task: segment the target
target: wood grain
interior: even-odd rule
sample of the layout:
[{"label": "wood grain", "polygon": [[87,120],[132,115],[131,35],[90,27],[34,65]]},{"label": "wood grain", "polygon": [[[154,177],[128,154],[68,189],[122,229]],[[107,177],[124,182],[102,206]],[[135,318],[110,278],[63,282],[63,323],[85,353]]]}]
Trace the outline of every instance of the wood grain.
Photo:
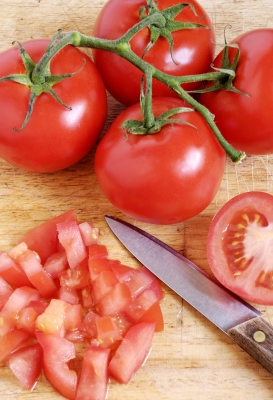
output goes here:
[{"label": "wood grain", "polygon": [[[271,375],[228,337],[172,292],[166,288],[163,309],[166,324],[164,332],[156,335],[149,359],[129,384],[122,386],[112,382],[108,394],[108,400],[132,399],[163,400],[216,400],[229,399],[266,400],[273,399],[273,380]],[[80,221],[92,220],[101,230],[101,242],[107,244],[111,258],[118,258],[129,265],[136,265],[136,261],[130,256],[109,231],[103,217],[108,214],[129,220],[116,210],[103,196],[97,184],[93,166],[94,150],[72,168],[52,174],[29,174],[0,161],[0,249],[9,250],[23,234],[37,224],[72,208],[77,212]],[[259,190],[273,193],[273,156],[248,157],[240,164],[235,166],[228,159],[224,177],[219,192],[209,207],[198,216],[186,222],[169,226],[157,226],[133,221],[137,225],[166,242],[208,272],[209,268],[206,257],[206,238],[209,225],[214,214],[227,200],[240,193],[252,190]],[[0,0],[0,51],[9,48],[14,40],[24,41],[31,38],[50,37],[60,28],[64,30],[78,30],[88,35],[92,34],[94,22],[105,0]],[[273,27],[273,0],[200,0],[214,23],[217,37],[217,52],[223,45],[223,29],[228,24],[232,25],[227,31],[228,41],[247,30],[259,27]],[[26,400],[61,399],[43,377],[32,393],[23,390],[5,364],[0,367],[0,398],[4,400]],[[109,95],[109,116],[105,129],[123,107],[117,103]],[[258,306],[268,322],[273,323],[273,307]],[[80,355],[83,349],[79,347]]]}]

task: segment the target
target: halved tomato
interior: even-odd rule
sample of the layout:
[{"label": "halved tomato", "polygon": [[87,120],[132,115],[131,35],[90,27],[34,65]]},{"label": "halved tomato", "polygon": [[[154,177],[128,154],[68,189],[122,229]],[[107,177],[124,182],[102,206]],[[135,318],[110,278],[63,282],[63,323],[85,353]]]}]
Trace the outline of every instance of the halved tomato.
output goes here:
[{"label": "halved tomato", "polygon": [[217,279],[226,287],[241,297],[251,302],[267,305],[273,305],[273,267],[272,262],[273,250],[273,243],[272,239],[273,229],[273,196],[263,192],[258,192],[252,191],[236,196],[226,203],[218,212],[213,219],[209,229],[207,245],[207,254],[210,267]]}]

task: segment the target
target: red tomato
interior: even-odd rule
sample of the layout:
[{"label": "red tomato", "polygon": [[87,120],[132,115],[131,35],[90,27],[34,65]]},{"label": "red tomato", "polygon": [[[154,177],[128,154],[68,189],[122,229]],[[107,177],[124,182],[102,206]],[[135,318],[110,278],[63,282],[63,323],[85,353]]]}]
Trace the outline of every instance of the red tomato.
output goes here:
[{"label": "red tomato", "polygon": [[273,196],[269,194],[261,192],[248,192],[236,196],[225,204],[218,212],[214,218],[209,229],[207,248],[208,260],[213,273],[220,282],[229,289],[243,298],[251,302],[269,305],[273,305],[272,255],[271,249],[273,218]]},{"label": "red tomato", "polygon": [[69,221],[63,222],[57,224],[58,237],[61,244],[64,248],[67,256],[68,263],[71,268],[76,268],[87,256],[87,251],[78,225],[76,221]]},{"label": "red tomato", "polygon": [[[140,105],[134,105],[123,111],[112,124],[99,144],[95,156],[95,169],[99,185],[110,202],[124,213],[134,219],[145,221],[150,223],[169,224],[180,222],[198,214],[208,206],[216,194],[221,182],[224,172],[226,156],[224,151],[203,118],[195,111],[177,115],[173,118],[184,120],[194,125],[196,129],[191,126],[177,123],[163,127],[159,133],[141,136],[129,134],[126,141],[121,126],[123,122],[129,119],[142,120]],[[169,109],[185,105],[180,99],[168,98],[154,98],[153,103],[153,109],[156,117]]]},{"label": "red tomato", "polygon": [[104,295],[104,296],[96,305],[99,312],[102,316],[113,315],[125,310],[125,308],[129,305],[132,300],[129,287],[123,283],[117,283],[110,292]]},{"label": "red tomato", "polygon": [[[65,79],[52,87],[62,101],[72,109],[70,110],[60,104],[49,93],[44,93],[37,98],[32,116],[23,130],[19,132],[14,132],[13,128],[20,129],[27,113],[30,91],[28,87],[11,81],[0,82],[0,96],[1,100],[0,109],[1,130],[0,135],[0,157],[17,167],[30,171],[39,172],[51,172],[65,168],[79,161],[90,149],[95,143],[103,127],[107,112],[107,102],[104,84],[96,67],[89,57],[75,47],[67,46],[58,53],[51,61],[50,68],[53,75],[69,73],[75,73],[71,78]],[[18,73],[24,73],[25,69],[20,55],[18,46],[0,54],[0,77]],[[34,62],[38,62],[49,44],[49,40],[32,40],[22,44]]]},{"label": "red tomato", "polygon": [[[197,17],[188,5],[176,16],[175,21],[192,22],[205,25],[210,29],[199,28],[195,29],[183,29],[172,33],[173,41],[173,60],[171,55],[169,42],[162,36],[145,55],[143,59],[163,72],[173,75],[187,75],[203,73],[207,71],[214,57],[215,43],[214,29],[208,15],[196,0],[189,2],[195,7]],[[140,92],[140,84],[143,73],[126,60],[115,54],[93,48],[94,61],[98,68],[109,92],[120,102],[126,105],[136,104],[139,100]],[[135,24],[140,21],[139,14],[140,7],[148,4],[143,0],[109,0],[103,8],[96,22],[93,34],[97,37],[109,39],[116,39],[120,37]],[[130,43],[132,51],[140,57],[142,57],[145,49],[150,41],[150,33],[148,28],[144,28],[131,39]],[[154,80],[153,85],[153,96],[172,96],[170,89],[158,81]],[[160,0],[156,2],[159,11],[181,3],[181,0]],[[197,83],[185,84],[184,88],[191,91],[201,84]]]},{"label": "red tomato", "polygon": [[33,286],[37,288],[43,297],[50,298],[56,294],[57,288],[54,282],[50,276],[43,268],[43,267],[35,252],[31,250],[27,249],[22,254],[18,256],[16,260],[25,272]]},{"label": "red tomato", "polygon": [[77,375],[75,371],[69,369],[67,363],[76,356],[74,344],[56,334],[48,334],[41,332],[36,333],[37,338],[43,349],[43,366],[46,377],[53,387],[63,396],[71,400],[75,399],[77,384]]},{"label": "red tomato", "polygon": [[27,286],[31,285],[31,284],[24,270],[17,265],[16,264],[9,255],[4,252],[0,252],[0,276],[6,280],[10,285],[17,287],[23,286]]},{"label": "red tomato", "polygon": [[28,248],[38,253],[42,263],[44,264],[48,257],[55,253],[59,252],[59,245],[57,229],[57,224],[62,222],[75,221],[77,222],[77,218],[76,214],[74,210],[70,210],[53,218],[37,226],[27,233],[18,241],[26,243]]},{"label": "red tomato", "polygon": [[4,335],[0,337],[0,362],[3,362],[7,360],[12,352],[16,350],[22,345],[26,343],[29,338],[29,334],[23,330],[21,329],[16,329],[16,328],[8,332]]},{"label": "red tomato", "polygon": [[13,373],[18,378],[22,385],[25,389],[32,390],[36,384],[41,374],[42,366],[42,360],[43,352],[40,344],[34,344],[19,349],[12,353],[9,359],[9,366]]},{"label": "red tomato", "polygon": [[150,350],[155,328],[155,323],[151,322],[142,322],[131,327],[128,331],[109,364],[109,370],[111,375],[118,381],[122,383],[128,383],[137,370],[144,362]]},{"label": "red tomato", "polygon": [[108,374],[109,349],[104,349],[93,346],[89,346],[86,351],[84,355],[82,369],[80,374],[79,383],[76,396],[76,400],[105,400],[107,392]]},{"label": "red tomato", "polygon": [[[238,43],[240,50],[240,56],[235,78],[233,84],[237,89],[249,95],[245,96],[231,91],[222,90],[201,95],[200,102],[206,106],[215,116],[215,122],[225,139],[234,147],[249,154],[263,155],[273,153],[273,137],[271,127],[273,123],[273,116],[272,112],[273,102],[273,81],[267,78],[272,75],[272,61],[273,29],[258,29],[244,33],[232,41],[232,43]],[[217,57],[214,62],[214,66],[220,68],[223,54],[223,50]],[[229,48],[229,54],[232,62],[235,54],[235,48]]]},{"label": "red tomato", "polygon": [[28,306],[31,301],[35,301],[40,300],[40,293],[33,288],[29,287],[19,287],[21,288],[16,288],[7,301],[0,313],[1,322],[0,327],[0,336],[1,336],[8,332],[12,330],[15,325],[18,316],[20,312],[23,308]]},{"label": "red tomato", "polygon": [[12,287],[2,278],[0,276],[0,312],[8,300],[11,295],[12,295],[13,291]]}]

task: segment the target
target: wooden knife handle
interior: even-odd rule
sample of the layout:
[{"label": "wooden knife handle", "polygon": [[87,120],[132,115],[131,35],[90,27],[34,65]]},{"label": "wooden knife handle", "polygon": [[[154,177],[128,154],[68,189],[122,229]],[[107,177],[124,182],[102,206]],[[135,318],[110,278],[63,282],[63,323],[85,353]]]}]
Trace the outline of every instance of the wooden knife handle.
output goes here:
[{"label": "wooden knife handle", "polygon": [[248,353],[257,361],[268,371],[273,375],[273,326],[260,317],[257,317],[232,328],[228,331],[228,335],[241,347]]}]

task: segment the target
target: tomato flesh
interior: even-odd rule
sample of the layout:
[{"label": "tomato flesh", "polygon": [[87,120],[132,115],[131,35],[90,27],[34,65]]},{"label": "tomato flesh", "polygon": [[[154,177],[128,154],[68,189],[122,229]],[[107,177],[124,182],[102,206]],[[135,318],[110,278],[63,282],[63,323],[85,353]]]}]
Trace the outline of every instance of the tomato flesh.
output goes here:
[{"label": "tomato flesh", "polygon": [[[54,388],[63,396],[69,399],[84,399],[87,393],[90,400],[104,400],[107,392],[110,359],[115,360],[112,364],[113,376],[121,365],[121,377],[124,373],[123,368],[127,368],[122,359],[127,357],[126,352],[129,352],[130,367],[126,377],[117,378],[126,382],[137,371],[151,344],[152,332],[162,330],[164,325],[160,319],[160,302],[164,296],[158,279],[144,267],[134,269],[108,258],[108,252],[106,246],[98,244],[97,231],[91,224],[79,223],[73,211],[71,211],[42,224],[25,235],[26,243],[22,240],[7,253],[0,253],[2,257],[2,270],[0,256],[0,272],[9,270],[11,265],[17,267],[16,271],[21,271],[25,274],[27,285],[14,288],[0,276],[0,356],[0,361],[9,361],[10,367],[25,389],[32,390],[41,372],[41,361],[45,375]],[[87,341],[90,345],[84,353],[83,362],[80,374],[72,369],[70,361],[76,357],[76,343]],[[42,260],[36,251],[42,244],[42,239],[45,244]],[[21,346],[37,338],[39,344]],[[26,282],[22,278],[20,283]],[[135,350],[130,347],[136,345]]]},{"label": "tomato flesh", "polygon": [[110,362],[109,365],[110,374],[118,381],[122,383],[128,383],[136,371],[144,362],[149,352],[155,328],[155,323],[151,322],[143,322],[133,326],[129,329],[119,347]]},{"label": "tomato flesh", "polygon": [[42,362],[43,352],[41,346],[38,344],[34,344],[19,349],[12,353],[9,359],[9,366],[13,373],[19,380],[24,388],[28,390],[32,390],[36,384],[41,374],[42,368]]},{"label": "tomato flesh", "polygon": [[217,213],[212,222],[209,230],[207,248],[208,260],[213,273],[222,284],[243,298],[253,303],[273,305],[273,269],[271,264],[272,253],[271,249],[272,245],[272,235],[273,227],[272,223],[273,207],[273,197],[269,194],[261,192],[249,192],[236,196],[224,205]]}]

